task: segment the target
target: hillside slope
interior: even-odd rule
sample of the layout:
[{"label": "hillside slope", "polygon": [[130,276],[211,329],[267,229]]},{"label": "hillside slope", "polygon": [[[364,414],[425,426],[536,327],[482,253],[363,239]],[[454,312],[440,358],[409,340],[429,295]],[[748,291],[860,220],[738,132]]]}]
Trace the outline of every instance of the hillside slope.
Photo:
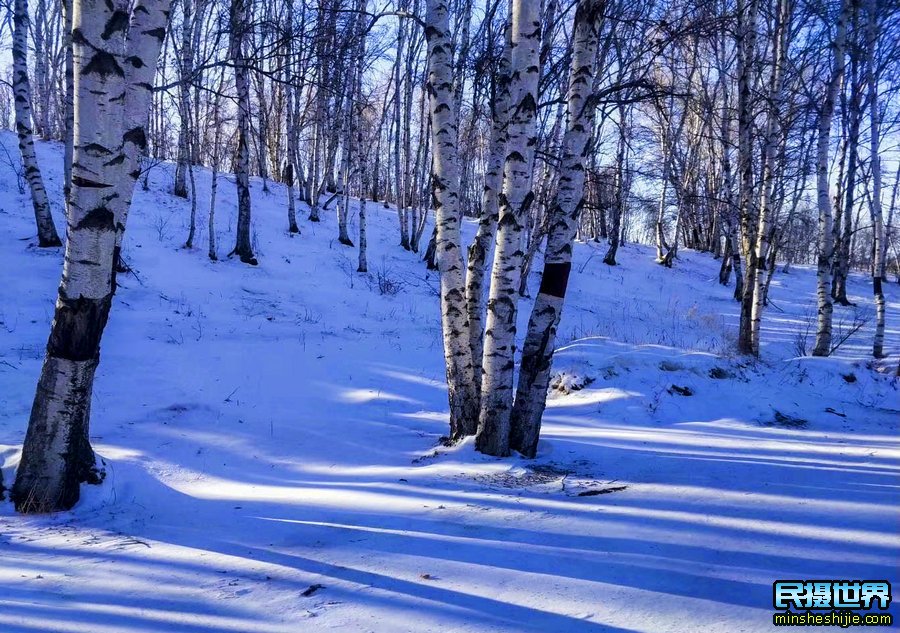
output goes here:
[{"label": "hillside slope", "polygon": [[[785,578],[899,579],[900,462],[898,381],[890,375],[900,349],[900,291],[889,283],[887,345],[891,362],[869,363],[871,321],[831,359],[796,358],[796,346],[814,306],[814,275],[804,268],[776,277],[763,331],[763,362],[752,364],[730,354],[738,307],[715,281],[718,262],[687,251],[672,271],[653,264],[650,249],[627,245],[616,268],[604,266],[600,246],[578,244],[539,458],[534,460],[484,458],[467,443],[449,450],[438,443],[447,426],[436,281],[416,256],[399,249],[395,213],[369,204],[369,276],[355,273],[356,250],[339,245],[333,211],[313,225],[300,205],[301,236],[287,235],[283,188],[253,183],[255,243],[261,265],[252,268],[224,257],[232,246],[236,196],[230,176],[220,181],[217,215],[220,262],[208,261],[202,228],[194,251],[183,250],[190,203],[171,197],[172,169],[164,164],[152,170],[150,192],[137,191],[124,251],[133,274],[121,275],[96,380],[91,435],[108,473],[103,486],[86,488],[74,511],[53,516],[17,517],[8,501],[0,502],[0,630],[7,632],[131,632],[466,631],[729,632],[770,630],[773,580]],[[31,211],[9,165],[0,164],[0,464],[7,484],[12,480],[37,380],[61,267],[61,251],[34,249]],[[41,144],[39,152],[61,229],[61,150]],[[198,170],[199,224],[205,226],[210,176]],[[850,291],[861,307],[870,302],[865,279],[853,278]],[[15,137],[3,132],[0,141],[15,157]],[[850,311],[838,307],[837,320],[851,321]]]}]

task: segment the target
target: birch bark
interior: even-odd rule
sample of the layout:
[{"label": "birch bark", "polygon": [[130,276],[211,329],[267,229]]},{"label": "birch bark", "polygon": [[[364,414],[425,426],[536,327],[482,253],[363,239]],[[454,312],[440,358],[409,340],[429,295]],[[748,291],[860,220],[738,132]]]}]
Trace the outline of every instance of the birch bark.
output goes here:
[{"label": "birch bark", "polygon": [[778,0],[774,40],[775,55],[769,89],[769,98],[770,104],[767,116],[766,132],[763,144],[763,167],[755,262],[751,279],[753,298],[751,314],[750,353],[755,356],[759,355],[761,321],[764,303],[763,287],[771,236],[773,186],[775,177],[776,155],[782,132],[781,117],[784,98],[783,79],[787,53],[788,37],[792,8],[792,0]]},{"label": "birch bark", "polygon": [[531,0],[513,0],[511,8],[512,19],[511,96],[503,187],[499,197],[500,212],[486,319],[479,420],[476,446],[479,451],[492,455],[503,456],[509,454],[510,415],[512,411],[515,343],[518,291],[523,259],[522,238],[526,216],[534,199],[532,188],[534,149],[537,143],[536,133],[537,87],[539,81],[542,2]]},{"label": "birch bark", "polygon": [[69,508],[78,500],[80,483],[100,481],[89,440],[90,403],[101,338],[108,318],[115,286],[115,262],[128,204],[120,194],[127,182],[133,187],[137,176],[129,168],[128,147],[142,137],[148,110],[136,111],[138,103],[148,104],[149,86],[136,87],[156,65],[168,16],[168,0],[139,0],[131,12],[103,0],[75,0],[73,18],[73,53],[75,73],[75,125],[72,188],[68,221],[68,235],[63,272],[47,350],[35,396],[12,497],[19,512],[43,512]]},{"label": "birch bark", "polygon": [[179,111],[180,123],[178,147],[178,159],[175,172],[174,195],[183,198],[188,198],[187,177],[188,164],[191,158],[189,149],[191,129],[190,122],[190,99],[191,77],[193,70],[192,30],[193,8],[193,0],[182,0],[182,25],[179,76]]},{"label": "birch bark", "polygon": [[433,151],[432,172],[432,195],[437,234],[436,261],[440,276],[442,326],[450,411],[450,439],[457,440],[474,433],[477,413],[477,407],[465,297],[464,265],[460,243],[459,181],[457,147],[457,114],[454,109],[451,37],[449,23],[449,9],[447,0],[427,0],[426,35],[428,54],[428,77],[427,82]]},{"label": "birch bark", "polygon": [[507,136],[506,127],[508,118],[511,53],[511,26],[507,25],[506,42],[495,81],[489,156],[485,171],[481,213],[476,235],[468,250],[466,285],[466,302],[470,332],[470,341],[476,390],[480,397],[484,326],[484,285],[488,252],[493,242],[499,216],[499,197],[502,181]]},{"label": "birch bark", "polygon": [[882,284],[885,272],[884,249],[885,232],[882,205],[882,181],[880,147],[880,112],[878,98],[878,74],[875,62],[875,54],[878,42],[878,18],[877,14],[878,4],[875,0],[866,0],[866,71],[868,100],[870,111],[870,154],[872,182],[871,210],[873,225],[873,264],[872,271],[874,302],[876,309],[876,318],[873,345],[873,358],[880,358],[884,357],[885,319],[886,304]]},{"label": "birch bark", "polygon": [[[849,272],[851,251],[850,246],[853,235],[853,211],[855,200],[859,154],[860,129],[862,121],[862,93],[864,89],[862,75],[859,70],[859,45],[854,45],[849,48],[850,73],[849,88],[849,101],[847,105],[847,133],[845,142],[846,160],[846,180],[844,184],[843,199],[837,212],[841,217],[840,221],[835,221],[835,247],[832,284],[832,298],[836,303],[846,306],[851,305],[846,293],[846,283]],[[854,0],[851,4],[851,20],[849,32],[853,33],[858,31],[859,10],[860,4],[859,0]]]},{"label": "birch bark", "polygon": [[561,315],[571,267],[572,251],[580,213],[584,203],[585,164],[594,117],[594,104],[589,98],[592,86],[598,43],[598,33],[605,0],[580,0],[576,8],[573,30],[573,48],[567,100],[567,127],[564,138],[561,171],[555,202],[550,212],[549,227],[541,285],[532,310],[525,339],[511,426],[510,446],[526,457],[535,457],[543,412],[545,407],[556,333]]},{"label": "birch bark", "polygon": [[[33,35],[34,51],[34,65],[35,79],[38,96],[37,116],[35,120],[42,140],[49,140],[51,136],[49,111],[51,88],[48,71],[46,36],[47,30],[46,26],[48,18],[46,0],[37,0],[35,19],[31,29]],[[27,16],[27,2],[26,4],[26,18]]]},{"label": "birch bark", "polygon": [[67,206],[70,195],[72,164],[74,140],[74,67],[72,35],[73,19],[73,0],[62,0],[64,16],[64,32],[63,41],[65,48],[65,82],[64,105],[64,176],[63,191]]},{"label": "birch bark", "polygon": [[38,234],[38,246],[43,247],[54,247],[61,246],[61,241],[56,229],[52,216],[48,197],[38,163],[34,145],[32,122],[31,89],[28,73],[27,53],[28,49],[29,16],[27,0],[15,0],[14,12],[13,55],[13,82],[15,109],[16,132],[26,180],[29,186]]},{"label": "birch bark", "polygon": [[245,33],[248,27],[249,15],[247,0],[231,0],[230,11],[230,31],[229,52],[234,65],[235,84],[238,98],[237,126],[238,132],[238,145],[235,163],[235,176],[238,205],[238,217],[235,246],[232,253],[238,256],[242,262],[254,265],[258,263],[253,253],[250,236],[251,220],[251,199],[249,187],[249,170],[250,156],[249,151],[251,110],[250,105],[250,91],[248,70],[244,54]]},{"label": "birch bark", "polygon": [[741,254],[746,264],[745,282],[742,287],[738,346],[739,352],[747,354],[751,353],[751,316],[753,295],[752,282],[755,266],[755,251],[753,247],[753,223],[754,211],[752,202],[754,186],[752,153],[753,147],[751,134],[753,119],[751,85],[753,81],[757,32],[758,0],[737,0],[738,26],[736,46],[738,50],[738,167],[740,182],[739,206]]},{"label": "birch bark", "polygon": [[366,0],[358,0],[357,5],[358,12],[356,29],[357,45],[355,64],[355,74],[353,88],[356,96],[354,100],[355,134],[355,147],[360,180],[359,191],[358,221],[359,225],[358,248],[358,267],[357,272],[363,273],[367,272],[367,251],[366,200],[370,188],[367,157],[368,151],[364,144],[364,114],[365,108],[362,92],[362,82],[365,65],[365,20]]},{"label": "birch bark", "polygon": [[836,35],[832,45],[834,65],[818,120],[816,167],[817,203],[819,214],[819,251],[817,261],[817,328],[813,356],[827,356],[831,353],[833,305],[830,294],[832,281],[832,271],[834,247],[832,205],[829,193],[829,160],[830,136],[836,99],[844,74],[848,0],[843,0],[838,18]]}]

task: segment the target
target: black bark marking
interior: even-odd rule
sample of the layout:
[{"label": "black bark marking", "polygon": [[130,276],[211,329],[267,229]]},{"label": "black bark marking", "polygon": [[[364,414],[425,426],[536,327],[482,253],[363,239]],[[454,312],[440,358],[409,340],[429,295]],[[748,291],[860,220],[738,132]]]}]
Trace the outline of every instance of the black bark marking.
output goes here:
[{"label": "black bark marking", "polygon": [[[58,386],[56,382],[60,374],[60,359],[48,356],[39,381],[22,457],[11,497],[18,511],[25,513],[39,513],[70,509],[79,500],[80,484],[84,482],[96,484],[101,482],[106,473],[96,467],[94,454],[89,441],[89,421],[91,388],[97,362],[89,362],[77,371],[77,376],[70,375],[65,388],[65,414],[62,420],[48,409],[51,395]],[[65,434],[65,445],[60,455],[64,463],[58,485],[51,485],[44,473],[53,466],[47,463],[48,451],[60,434]]]},{"label": "black bark marking", "polygon": [[289,186],[293,186],[294,182],[294,169],[292,163],[288,162],[285,166],[283,172],[282,179],[285,184]]},{"label": "black bark marking", "polygon": [[528,212],[535,199],[535,195],[533,191],[529,191],[523,200],[522,204],[520,208],[520,215],[527,215]]},{"label": "black bark marking", "polygon": [[86,213],[84,217],[75,225],[74,229],[94,229],[106,231],[115,231],[114,215],[110,210],[105,207],[98,207]]},{"label": "black bark marking", "polygon": [[74,186],[86,188],[107,188],[112,186],[106,183],[101,183],[77,176],[72,175],[72,185]]},{"label": "black bark marking", "polygon": [[164,38],[166,33],[165,28],[161,27],[145,31],[144,30],[144,34],[153,37],[161,42]]},{"label": "black bark marking", "polygon": [[83,146],[82,149],[86,154],[96,157],[103,157],[111,154],[112,153],[109,149],[104,146],[97,143],[90,143]]},{"label": "black bark marking", "polygon": [[[527,92],[520,103],[519,108],[520,112],[526,115],[532,115],[536,112],[537,108],[536,102],[534,97],[531,92]],[[535,67],[535,71],[537,70]]]},{"label": "black bark marking", "polygon": [[519,223],[515,214],[510,211],[501,214],[498,222],[498,228],[504,228],[509,226],[516,227]]},{"label": "black bark marking", "polygon": [[68,299],[60,297],[47,347],[48,354],[53,357],[76,361],[86,361],[98,358],[101,337],[108,319],[112,298],[112,292],[105,297],[98,299],[80,297],[76,299]]},{"label": "black bark marking", "polygon": [[564,263],[549,263],[545,264],[542,278],[539,290],[539,293],[561,298],[565,297],[569,277],[571,269],[571,261]]},{"label": "black bark marking", "polygon": [[129,21],[129,17],[128,13],[120,10],[115,10],[107,22],[101,37],[103,40],[107,40],[111,37],[120,33],[124,33],[128,26]]},{"label": "black bark marking", "polygon": [[124,72],[113,54],[103,51],[96,51],[89,62],[82,71],[83,75],[95,73],[103,77],[107,77],[113,75],[120,77],[124,77]]}]

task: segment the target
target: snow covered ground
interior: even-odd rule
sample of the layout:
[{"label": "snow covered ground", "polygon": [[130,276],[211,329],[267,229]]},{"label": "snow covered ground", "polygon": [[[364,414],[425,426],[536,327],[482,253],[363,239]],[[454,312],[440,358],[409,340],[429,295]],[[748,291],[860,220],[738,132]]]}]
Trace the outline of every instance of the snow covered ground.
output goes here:
[{"label": "snow covered ground", "polygon": [[[103,344],[92,413],[92,437],[109,475],[101,487],[86,486],[75,510],[53,516],[16,516],[9,501],[0,502],[0,633],[76,632],[293,633],[315,630],[372,631],[734,632],[771,630],[772,582],[778,579],[897,579],[900,560],[900,386],[892,374],[900,348],[900,287],[888,283],[887,363],[867,361],[872,320],[831,359],[797,357],[798,338],[814,313],[814,274],[800,267],[775,278],[764,323],[762,362],[753,364],[731,354],[738,307],[716,281],[717,261],[686,251],[673,271],[656,266],[647,247],[625,246],[618,268],[604,266],[599,245],[578,245],[555,368],[559,373],[547,412],[538,460],[492,459],[475,453],[470,443],[450,449],[438,445],[447,425],[435,276],[397,244],[396,215],[370,203],[369,276],[355,274],[356,251],[338,244],[333,211],[315,226],[300,207],[302,236],[288,236],[282,187],[253,187],[255,241],[261,266],[207,260],[202,228],[194,251],[183,250],[190,203],[171,197],[172,170],[166,164],[153,169],[150,192],[137,192],[124,253],[135,274],[123,275]],[[34,249],[30,206],[0,150],[0,461],[7,486],[13,478],[45,346],[61,264],[61,251]],[[222,258],[233,245],[235,198],[231,177],[219,183],[218,230]],[[62,169],[58,146],[38,147],[51,193],[60,191]],[[871,303],[865,279],[855,277],[849,287],[864,319]],[[204,227],[210,178],[198,172],[200,226]],[[15,138],[3,132],[0,141],[15,158]],[[852,310],[836,307],[836,321],[852,322]],[[56,193],[56,221],[62,228],[61,199]]]}]

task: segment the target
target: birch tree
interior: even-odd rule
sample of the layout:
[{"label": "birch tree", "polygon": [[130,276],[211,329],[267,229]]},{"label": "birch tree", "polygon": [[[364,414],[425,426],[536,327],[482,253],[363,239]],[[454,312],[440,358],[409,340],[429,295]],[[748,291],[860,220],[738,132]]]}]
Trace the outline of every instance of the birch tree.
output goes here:
[{"label": "birch tree", "polygon": [[862,94],[864,89],[863,78],[860,68],[859,16],[860,12],[860,0],[854,0],[852,4],[850,30],[852,44],[849,48],[849,73],[847,107],[844,119],[845,135],[843,152],[846,165],[846,172],[843,193],[836,202],[836,220],[834,224],[835,247],[832,282],[832,298],[836,304],[850,306],[846,286],[850,268],[851,244],[853,233],[853,210],[856,203],[856,191],[858,183],[858,173],[860,134],[863,116]]},{"label": "birch tree", "polygon": [[833,60],[834,66],[829,80],[826,85],[825,94],[818,121],[816,167],[817,204],[819,215],[819,251],[817,263],[817,322],[816,339],[812,355],[817,356],[828,356],[831,352],[833,307],[831,297],[833,255],[834,251],[832,206],[829,187],[829,153],[832,122],[838,91],[843,80],[845,63],[845,46],[849,0],[843,0],[837,21],[836,34],[832,42]]},{"label": "birch tree", "polygon": [[365,34],[365,13],[367,0],[357,0],[356,33],[356,50],[354,64],[353,90],[355,94],[353,110],[355,121],[355,151],[360,181],[359,187],[358,220],[358,263],[357,272],[364,273],[368,272],[367,261],[367,232],[366,199],[370,189],[368,167],[368,150],[365,146],[364,121],[365,104],[362,93],[362,85],[365,66],[365,53],[366,49]]},{"label": "birch tree", "polygon": [[236,242],[232,254],[238,256],[242,262],[254,265],[258,263],[253,253],[250,236],[251,224],[251,200],[249,184],[250,157],[249,153],[251,108],[250,99],[249,71],[244,51],[246,33],[249,23],[249,11],[248,0],[231,0],[229,19],[230,30],[229,39],[229,53],[234,66],[235,87],[237,94],[237,120],[238,140],[235,161],[235,179],[237,191],[238,211]]},{"label": "birch tree", "polygon": [[500,211],[487,312],[482,370],[480,410],[476,446],[483,453],[500,456],[509,455],[510,418],[513,402],[513,381],[518,291],[523,259],[522,242],[525,219],[534,198],[532,184],[536,131],[537,89],[539,81],[542,3],[531,0],[513,0],[511,6],[512,44],[510,95],[511,99],[503,186],[499,198]]},{"label": "birch tree", "polygon": [[191,159],[190,146],[191,123],[190,118],[190,92],[193,70],[193,0],[182,0],[182,19],[179,73],[180,80],[178,97],[180,124],[178,146],[178,158],[176,166],[174,188],[174,195],[183,198],[188,198],[187,177],[188,165]]},{"label": "birch tree", "polygon": [[30,23],[27,0],[15,0],[14,13],[13,54],[13,83],[15,107],[15,121],[19,147],[23,164],[25,178],[29,186],[38,234],[38,246],[43,247],[55,247],[62,245],[53,220],[48,197],[38,163],[34,145],[32,121],[31,93],[27,58],[29,25]]},{"label": "birch tree", "polygon": [[474,433],[477,416],[477,407],[465,296],[465,283],[460,231],[459,180],[457,149],[457,113],[454,109],[454,96],[452,55],[448,0],[427,0],[425,32],[427,44],[428,74],[427,83],[433,152],[432,171],[432,196],[437,234],[436,261],[439,271],[443,341],[450,411],[450,439],[456,440]]},{"label": "birch tree", "polygon": [[[720,72],[717,80],[722,90],[722,101],[720,111],[720,131],[723,207],[721,220],[726,244],[725,254],[723,258],[723,268],[732,270],[735,275],[734,299],[740,301],[743,294],[743,278],[741,245],[739,232],[740,224],[740,211],[734,192],[735,178],[731,163],[733,121],[730,113],[733,105],[725,78]],[[727,36],[723,35],[713,39],[715,57],[719,68],[727,68],[726,55],[725,50],[727,46],[724,41]],[[727,284],[727,276],[720,275],[720,283]]]},{"label": "birch tree", "polygon": [[741,243],[741,253],[746,263],[744,283],[742,287],[738,346],[739,352],[747,354],[751,353],[751,318],[753,295],[753,274],[755,252],[752,247],[753,239],[753,223],[754,211],[752,201],[753,194],[752,125],[753,118],[752,89],[755,61],[755,47],[757,32],[758,0],[737,0],[737,16],[738,20],[736,44],[738,52],[738,169],[740,182],[739,207]]},{"label": "birch tree", "polygon": [[494,80],[493,97],[491,101],[492,113],[489,152],[484,178],[481,213],[476,235],[468,250],[466,282],[466,302],[470,333],[470,343],[476,388],[480,398],[480,388],[482,365],[485,308],[484,301],[484,284],[488,255],[496,232],[499,215],[499,200],[506,149],[511,56],[511,25],[507,24],[504,49],[500,57],[500,64]]},{"label": "birch tree", "polygon": [[298,154],[297,139],[299,132],[298,120],[299,116],[299,105],[295,102],[300,100],[301,90],[295,90],[294,82],[298,80],[295,76],[294,41],[294,0],[286,0],[286,27],[282,36],[285,42],[285,54],[286,60],[285,71],[286,121],[287,140],[286,157],[283,173],[283,180],[287,187],[287,197],[288,229],[291,234],[300,233],[296,218],[296,202],[294,188],[295,182],[299,183],[302,189],[302,181],[298,176]]},{"label": "birch tree", "polygon": [[548,237],[540,288],[532,310],[524,343],[518,383],[511,424],[510,446],[526,457],[534,457],[539,437],[542,415],[545,407],[557,327],[560,319],[571,267],[572,251],[580,213],[584,203],[585,169],[591,131],[593,127],[594,102],[589,100],[593,79],[599,31],[605,0],[580,0],[576,9],[573,30],[573,48],[567,99],[567,127],[563,141],[561,172],[554,204],[550,213]]},{"label": "birch tree", "polygon": [[784,99],[784,75],[789,37],[792,0],[778,0],[774,38],[774,59],[770,82],[768,97],[770,103],[767,114],[766,132],[763,142],[763,168],[759,209],[759,223],[756,234],[757,238],[755,258],[755,264],[748,271],[752,286],[753,298],[751,314],[750,353],[759,356],[760,329],[764,302],[763,284],[767,258],[770,245],[770,225],[772,221],[772,200],[777,146],[782,132],[781,125],[781,110]]},{"label": "birch tree", "polygon": [[[44,140],[51,139],[50,120],[50,87],[47,58],[48,49],[46,35],[47,35],[48,11],[46,0],[37,0],[34,24],[29,24],[33,36],[34,52],[34,73],[38,96],[38,102],[36,122],[40,136]],[[25,8],[27,13],[27,2]]]},{"label": "birch tree", "polygon": [[65,199],[68,204],[71,187],[72,162],[74,149],[74,64],[72,34],[73,18],[73,0],[62,0],[64,24],[63,44],[65,49],[65,68],[64,75],[65,81],[63,118],[64,122],[64,177],[63,190]]},{"label": "birch tree", "polygon": [[[393,153],[395,184],[395,202],[400,230],[400,246],[406,250],[410,250],[410,245],[405,203],[405,177],[409,175],[401,168],[402,150],[402,140],[403,86],[409,84],[412,79],[408,77],[406,82],[403,81],[402,62],[405,48],[407,20],[401,17],[398,24],[396,51],[396,57],[393,70],[394,74],[395,96],[393,107],[394,144]],[[400,0],[399,4],[400,12],[408,11],[408,0]],[[452,65],[452,46],[448,41],[448,47]],[[456,112],[457,118],[460,113]]]},{"label": "birch tree", "polygon": [[872,274],[874,301],[876,309],[876,318],[873,345],[873,358],[882,358],[884,354],[885,322],[886,303],[882,285],[885,267],[883,246],[885,235],[882,205],[882,181],[880,147],[880,119],[878,77],[875,61],[875,54],[878,43],[878,3],[874,0],[866,0],[865,6],[866,18],[866,51],[865,68],[870,120],[870,163],[872,187],[870,206],[873,226],[873,257]]},{"label": "birch tree", "polygon": [[17,510],[24,512],[41,512],[71,508],[79,498],[80,483],[100,481],[89,439],[90,402],[102,334],[108,318],[115,286],[115,260],[131,197],[124,201],[119,193],[129,181],[132,188],[137,177],[130,162],[128,146],[144,144],[147,110],[149,85],[137,86],[155,66],[165,34],[169,8],[169,0],[138,0],[129,14],[102,0],[75,0],[73,19],[73,52],[75,72],[75,126],[73,172],[66,253],[54,318],[12,494]]}]

